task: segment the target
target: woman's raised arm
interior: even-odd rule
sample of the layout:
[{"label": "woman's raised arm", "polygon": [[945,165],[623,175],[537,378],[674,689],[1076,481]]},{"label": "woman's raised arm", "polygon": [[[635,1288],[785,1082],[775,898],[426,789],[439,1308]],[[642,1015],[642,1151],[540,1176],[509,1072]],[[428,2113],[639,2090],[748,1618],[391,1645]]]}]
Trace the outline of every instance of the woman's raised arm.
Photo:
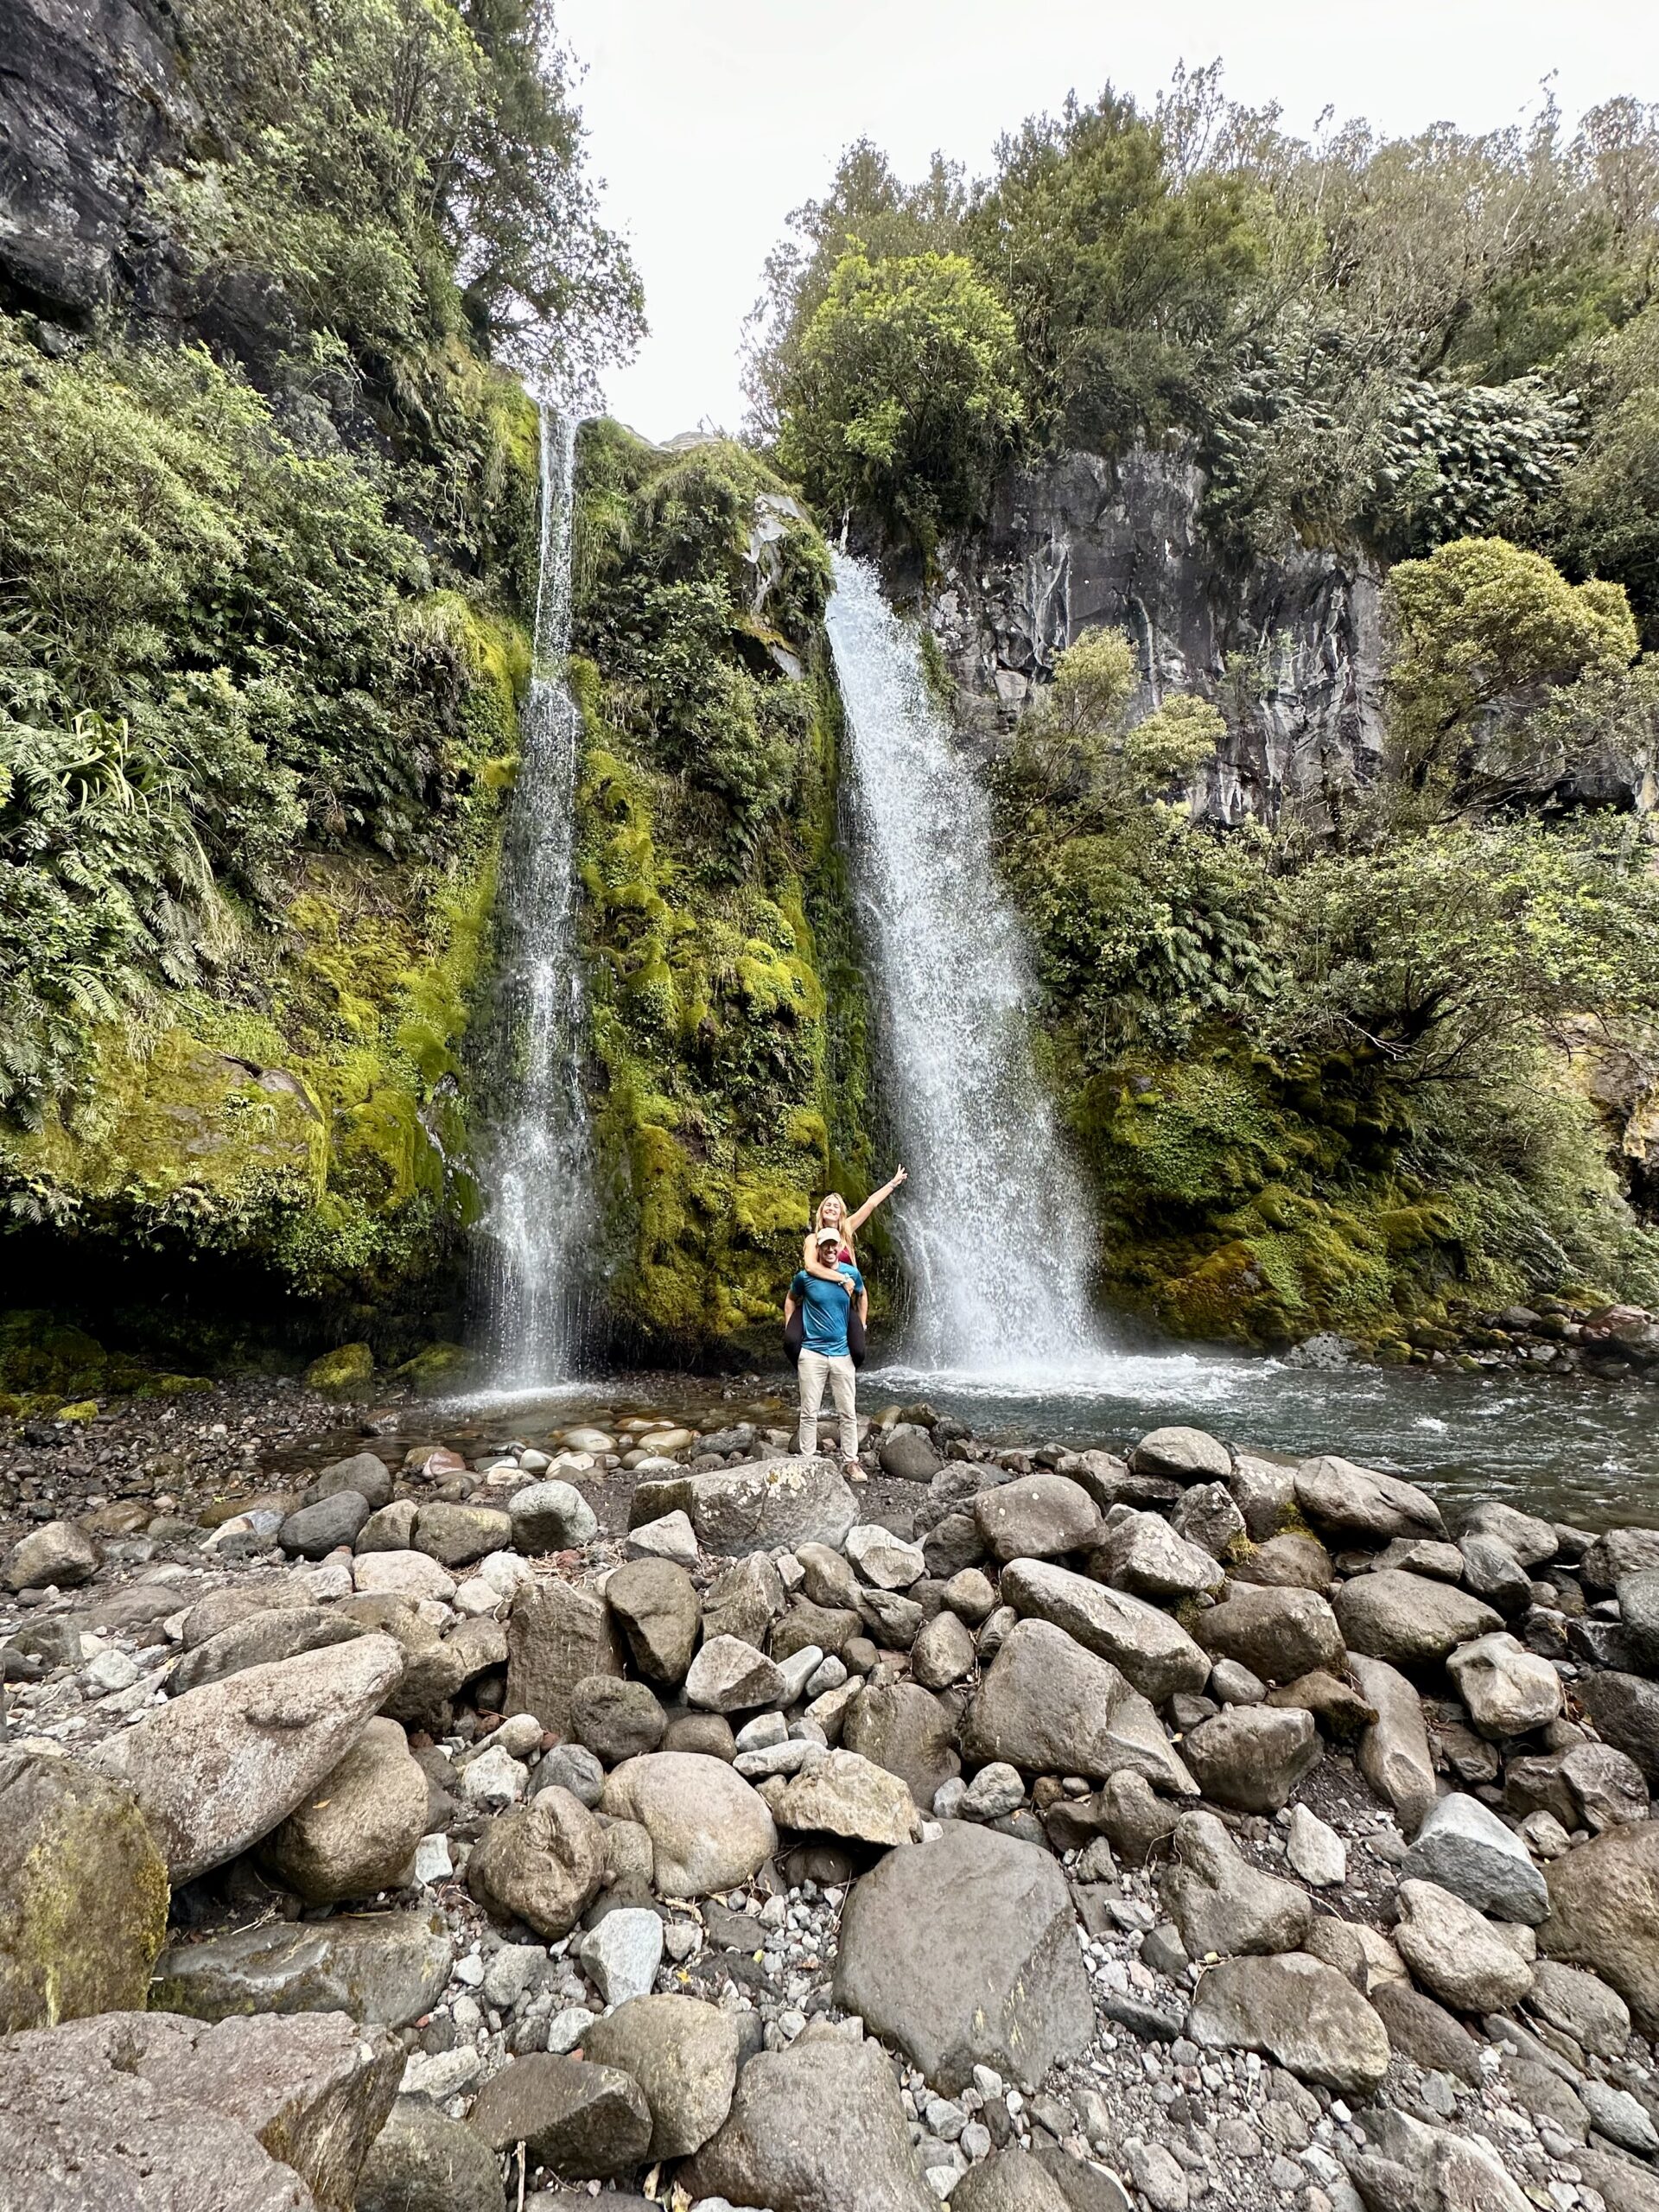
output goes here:
[{"label": "woman's raised arm", "polygon": [[848,1217],[845,1225],[848,1230],[855,1232],[878,1207],[907,1179],[907,1171],[900,1165],[888,1181],[868,1198],[861,1205]]}]

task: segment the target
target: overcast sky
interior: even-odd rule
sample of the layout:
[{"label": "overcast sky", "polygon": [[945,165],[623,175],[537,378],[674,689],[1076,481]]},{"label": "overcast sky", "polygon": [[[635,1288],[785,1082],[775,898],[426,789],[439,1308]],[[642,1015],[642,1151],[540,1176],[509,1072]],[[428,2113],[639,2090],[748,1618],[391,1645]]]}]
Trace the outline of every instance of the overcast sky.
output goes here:
[{"label": "overcast sky", "polygon": [[920,172],[935,147],[982,169],[999,134],[1076,88],[1091,97],[1106,79],[1147,101],[1181,60],[1194,67],[1222,57],[1230,94],[1254,105],[1277,99],[1291,127],[1305,131],[1325,105],[1408,133],[1445,118],[1471,130],[1505,125],[1535,107],[1547,74],[1569,114],[1618,92],[1659,100],[1659,5],[1652,0],[1400,0],[1366,9],[1319,0],[1166,0],[1162,7],[1112,0],[559,0],[562,33],[588,70],[580,91],[609,221],[629,235],[645,284],[651,333],[635,364],[610,378],[611,410],[654,439],[703,423],[735,429],[743,410],[736,364],[741,321],[757,295],[760,266],[793,207],[823,191],[840,149],[861,135],[874,138],[906,176]]}]

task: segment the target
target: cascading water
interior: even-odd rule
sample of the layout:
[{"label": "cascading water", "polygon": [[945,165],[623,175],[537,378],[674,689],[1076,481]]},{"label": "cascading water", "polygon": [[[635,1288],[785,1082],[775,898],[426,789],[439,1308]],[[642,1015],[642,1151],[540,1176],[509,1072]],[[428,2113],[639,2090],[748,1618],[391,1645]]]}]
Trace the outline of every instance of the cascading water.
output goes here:
[{"label": "cascading water", "polygon": [[1093,1340],[1090,1287],[1092,1230],[1086,1205],[1032,1064],[1028,1033],[1030,985],[1019,928],[994,879],[988,798],[925,686],[917,636],[889,609],[870,564],[838,554],[827,624],[849,730],[857,832],[856,869],[867,964],[876,978],[889,1057],[893,1116],[911,1178],[894,1209],[895,1229],[917,1298],[907,1360],[936,1371],[1057,1372],[1087,1362]]},{"label": "cascading water", "polygon": [[495,1376],[505,1388],[563,1380],[576,1349],[582,1290],[580,1259],[593,1220],[588,1121],[580,1068],[584,1003],[575,943],[574,813],[582,716],[567,685],[576,418],[543,404],[541,413],[542,504],[533,672],[523,714],[520,766],[504,842],[497,982],[483,1052],[483,1091],[493,1105],[479,1173],[485,1197],[483,1301]]}]

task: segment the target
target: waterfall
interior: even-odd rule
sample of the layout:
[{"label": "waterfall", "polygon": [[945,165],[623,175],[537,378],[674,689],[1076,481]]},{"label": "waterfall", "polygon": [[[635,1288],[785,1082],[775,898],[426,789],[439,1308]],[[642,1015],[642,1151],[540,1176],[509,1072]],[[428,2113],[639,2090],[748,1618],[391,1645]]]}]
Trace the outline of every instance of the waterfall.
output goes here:
[{"label": "waterfall", "polygon": [[587,1114],[582,1079],[583,998],[577,950],[573,818],[582,725],[565,677],[570,624],[575,416],[543,404],[541,411],[541,519],[532,674],[522,717],[520,764],[504,839],[495,994],[480,1057],[489,1119],[480,1151],[480,1179],[485,1202],[482,1287],[490,1351],[498,1380],[508,1388],[559,1381],[566,1376],[576,1348],[582,1288],[582,1259],[594,1220]]},{"label": "waterfall", "polygon": [[1029,1043],[1031,985],[1019,928],[994,875],[987,794],[925,685],[917,637],[888,607],[869,563],[838,554],[827,624],[849,732],[856,830],[855,867],[866,967],[875,977],[887,1060],[887,1090],[909,1181],[893,1205],[894,1229],[917,1297],[907,1360],[933,1371],[1073,1372],[1091,1351],[1091,1222],[1050,1107],[1035,1078]]}]

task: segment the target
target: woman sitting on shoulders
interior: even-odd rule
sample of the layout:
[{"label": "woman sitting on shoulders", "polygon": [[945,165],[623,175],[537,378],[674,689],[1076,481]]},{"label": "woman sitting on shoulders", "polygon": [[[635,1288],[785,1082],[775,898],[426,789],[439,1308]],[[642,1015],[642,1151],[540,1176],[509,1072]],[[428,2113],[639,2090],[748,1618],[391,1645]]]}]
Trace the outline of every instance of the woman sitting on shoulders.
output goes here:
[{"label": "woman sitting on shoulders", "polygon": [[[818,1277],[833,1278],[839,1265],[856,1265],[854,1235],[871,1214],[907,1179],[906,1169],[900,1165],[890,1179],[850,1214],[840,1192],[828,1193],[820,1202],[804,1242],[802,1265],[804,1271]],[[839,1230],[842,1247],[829,1265],[818,1257],[817,1239],[824,1229]]]}]

